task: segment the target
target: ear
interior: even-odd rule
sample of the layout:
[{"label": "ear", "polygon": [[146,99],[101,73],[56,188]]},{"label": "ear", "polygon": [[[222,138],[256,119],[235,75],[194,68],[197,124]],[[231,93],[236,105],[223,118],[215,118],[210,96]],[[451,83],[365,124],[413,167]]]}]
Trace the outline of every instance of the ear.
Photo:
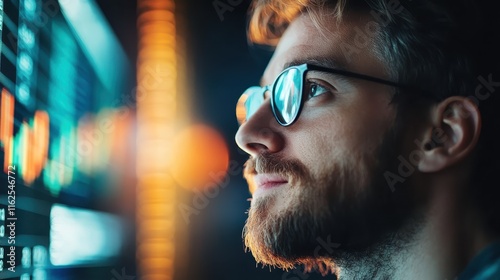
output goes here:
[{"label": "ear", "polygon": [[424,140],[422,145],[423,155],[421,160],[418,165],[419,170],[423,172],[436,172],[442,170],[459,162],[471,154],[475,147],[479,138],[481,127],[481,118],[479,110],[476,105],[469,98],[458,96],[453,96],[439,103],[432,111],[432,125],[425,132]]}]

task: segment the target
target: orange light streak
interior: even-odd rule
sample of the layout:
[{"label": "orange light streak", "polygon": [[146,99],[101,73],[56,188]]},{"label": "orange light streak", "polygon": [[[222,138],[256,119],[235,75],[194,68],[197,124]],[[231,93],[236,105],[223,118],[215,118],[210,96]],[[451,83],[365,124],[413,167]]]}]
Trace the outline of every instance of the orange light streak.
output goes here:
[{"label": "orange light streak", "polygon": [[14,117],[14,109],[15,101],[13,96],[5,88],[2,89],[1,98],[0,123],[0,143],[4,148],[4,171],[7,172],[8,171],[8,167],[12,162],[13,147],[12,142],[13,133]]},{"label": "orange light streak", "polygon": [[139,49],[137,65],[137,82],[142,98],[137,98],[137,183],[137,260],[139,272],[141,279],[153,279],[170,280],[174,278],[175,232],[176,227],[174,209],[176,193],[176,185],[170,175],[169,168],[171,164],[172,147],[177,110],[176,100],[177,92],[176,28],[175,23],[174,0],[138,0],[138,9],[140,13],[137,20],[139,35]]},{"label": "orange light streak", "polygon": [[49,143],[50,124],[49,115],[44,111],[36,111],[34,116],[33,125],[33,132],[34,136],[33,143],[33,151],[32,155],[33,165],[33,173],[35,177],[39,176],[47,160]]},{"label": "orange light streak", "polygon": [[26,184],[29,185],[33,182],[34,178],[32,162],[33,140],[33,133],[29,125],[25,121],[22,125],[21,130],[22,132],[21,137],[23,137],[21,140],[23,144],[21,148],[22,150],[22,157],[20,165],[21,165],[23,171],[22,174],[23,179]]}]

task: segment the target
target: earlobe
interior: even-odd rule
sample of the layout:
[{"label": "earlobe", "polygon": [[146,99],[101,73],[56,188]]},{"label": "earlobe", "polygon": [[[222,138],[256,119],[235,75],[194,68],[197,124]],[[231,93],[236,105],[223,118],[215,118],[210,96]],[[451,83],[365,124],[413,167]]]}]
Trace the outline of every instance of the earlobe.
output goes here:
[{"label": "earlobe", "polygon": [[469,156],[474,150],[477,144],[479,138],[481,127],[481,118],[479,110],[475,104],[469,98],[458,96],[453,96],[439,103],[432,111],[432,126],[425,135],[424,147],[421,147],[423,152],[423,156],[418,166],[419,170],[423,172],[436,172],[445,169],[450,166],[454,165]]}]

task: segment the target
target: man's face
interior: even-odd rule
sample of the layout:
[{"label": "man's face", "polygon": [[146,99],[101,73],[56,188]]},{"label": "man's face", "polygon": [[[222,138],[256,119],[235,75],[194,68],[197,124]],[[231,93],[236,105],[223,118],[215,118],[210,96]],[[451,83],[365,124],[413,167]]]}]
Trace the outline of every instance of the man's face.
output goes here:
[{"label": "man's face", "polygon": [[[238,131],[236,137],[237,144],[249,154],[250,158],[246,165],[245,174],[253,195],[247,223],[244,230],[245,242],[258,262],[288,268],[298,263],[307,263],[324,255],[326,251],[318,251],[319,239],[331,241],[339,245],[338,251],[361,250],[375,242],[381,235],[400,224],[399,216],[404,214],[391,203],[391,191],[381,174],[396,157],[397,151],[393,127],[396,117],[396,107],[390,104],[391,87],[358,79],[342,78],[326,73],[316,73],[308,76],[314,84],[321,86],[319,94],[307,100],[298,119],[293,125],[286,127],[280,126],[274,117],[268,99]],[[365,34],[365,39],[370,41],[365,48],[357,48],[357,54],[346,53],[348,46],[357,46],[356,28],[365,29],[366,20],[347,18],[339,25],[331,16],[325,16],[321,21],[321,32],[313,23],[309,15],[305,13],[293,21],[283,36],[263,76],[263,85],[271,84],[287,64],[297,61],[303,63],[308,61],[332,68],[342,67],[349,71],[381,78],[388,79],[383,63],[374,56],[371,34]],[[329,257],[335,258],[335,253],[329,252]]]}]

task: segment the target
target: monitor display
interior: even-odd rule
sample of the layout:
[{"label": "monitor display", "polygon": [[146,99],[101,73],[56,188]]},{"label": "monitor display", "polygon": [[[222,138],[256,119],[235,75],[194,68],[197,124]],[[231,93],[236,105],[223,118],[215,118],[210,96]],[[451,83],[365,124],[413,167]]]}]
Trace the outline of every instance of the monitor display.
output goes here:
[{"label": "monitor display", "polygon": [[134,257],[127,249],[134,240],[128,234],[127,199],[115,204],[113,197],[129,197],[125,172],[134,166],[123,168],[131,154],[131,141],[133,106],[122,97],[131,93],[133,80],[130,63],[95,1],[17,0],[2,0],[0,4],[1,19],[0,24],[2,42],[0,52],[0,167],[0,279],[111,279],[113,269],[118,271],[122,262]]}]

